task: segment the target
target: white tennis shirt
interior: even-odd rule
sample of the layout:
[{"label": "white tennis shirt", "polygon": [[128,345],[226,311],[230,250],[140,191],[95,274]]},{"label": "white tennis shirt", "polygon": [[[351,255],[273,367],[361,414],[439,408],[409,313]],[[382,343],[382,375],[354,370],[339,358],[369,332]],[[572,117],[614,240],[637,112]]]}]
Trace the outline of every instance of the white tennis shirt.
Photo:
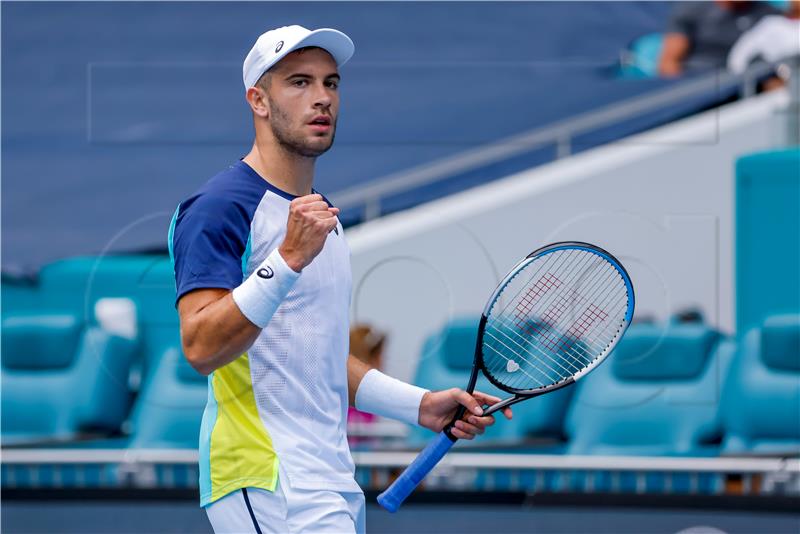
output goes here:
[{"label": "white tennis shirt", "polygon": [[[199,448],[201,505],[205,506],[242,487],[260,487],[274,492],[280,463],[289,480],[280,481],[301,489],[329,489],[339,491],[361,491],[354,478],[354,465],[346,438],[347,390],[347,362],[349,347],[349,309],[351,290],[350,252],[340,223],[328,236],[320,254],[302,272],[278,310],[247,352],[209,376],[209,396],[202,423]],[[275,249],[285,236],[289,206],[293,196],[272,186],[241,160],[212,178],[195,194],[180,204],[170,225],[169,242],[176,277],[177,299],[190,291],[201,288],[235,288]]]}]

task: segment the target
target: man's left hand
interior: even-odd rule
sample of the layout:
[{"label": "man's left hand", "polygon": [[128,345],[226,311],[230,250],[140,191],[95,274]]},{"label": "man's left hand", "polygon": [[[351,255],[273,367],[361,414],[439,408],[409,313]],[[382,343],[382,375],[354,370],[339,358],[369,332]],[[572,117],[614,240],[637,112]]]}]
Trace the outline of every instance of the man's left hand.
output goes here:
[{"label": "man's left hand", "polygon": [[[482,416],[484,405],[493,405],[502,399],[477,391],[470,394],[463,390],[456,388],[446,390],[427,392],[421,400],[419,414],[419,424],[424,427],[437,432],[442,431],[446,425],[452,421],[459,406],[466,406],[466,411],[463,418],[456,423],[451,432],[453,436],[459,439],[471,440],[477,435],[483,434],[486,428],[494,423],[494,415]],[[507,420],[512,418],[512,412],[510,407],[506,407],[502,411]]]}]

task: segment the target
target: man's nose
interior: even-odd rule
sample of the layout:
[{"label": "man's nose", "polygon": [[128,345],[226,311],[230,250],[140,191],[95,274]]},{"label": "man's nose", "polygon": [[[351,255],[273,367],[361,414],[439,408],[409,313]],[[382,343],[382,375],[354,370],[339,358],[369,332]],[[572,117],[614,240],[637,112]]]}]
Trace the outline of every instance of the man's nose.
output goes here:
[{"label": "man's nose", "polygon": [[321,108],[329,108],[332,102],[332,98],[330,92],[324,85],[321,84],[315,87],[317,87],[316,91],[314,95],[314,107]]}]

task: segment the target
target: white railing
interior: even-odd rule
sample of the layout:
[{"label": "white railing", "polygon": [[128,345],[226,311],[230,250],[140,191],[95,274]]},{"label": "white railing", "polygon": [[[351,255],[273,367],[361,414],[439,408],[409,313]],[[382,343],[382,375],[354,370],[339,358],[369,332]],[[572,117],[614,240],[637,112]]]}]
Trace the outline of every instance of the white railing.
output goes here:
[{"label": "white railing", "polygon": [[[532,470],[583,470],[707,472],[728,473],[775,473],[780,472],[800,474],[800,458],[724,457],[669,457],[551,455],[508,453],[500,454],[484,453],[452,452],[441,461],[440,466],[451,468],[474,468]],[[198,452],[194,449],[4,449],[0,455],[2,465],[127,464],[197,464]],[[417,452],[376,451],[372,452],[356,451],[352,455],[357,466],[367,468],[403,468],[416,458]]]},{"label": "white railing", "polygon": [[[440,465],[451,467],[509,469],[564,469],[587,470],[722,472],[756,473],[787,472],[800,474],[800,458],[746,457],[674,457],[550,455],[510,453],[499,454],[485,453],[453,452],[444,457]],[[5,465],[104,464],[146,463],[151,464],[196,464],[198,460],[198,451],[194,449],[4,449],[0,454],[0,462]],[[404,468],[416,458],[418,452],[370,451],[356,451],[351,454],[359,467]]]},{"label": "white railing", "polygon": [[[454,452],[446,456],[425,481],[429,489],[458,490],[493,489],[500,483],[507,490],[528,492],[577,490],[587,492],[598,491],[599,480],[606,476],[602,491],[624,491],[623,477],[633,477],[635,493],[668,493],[682,478],[690,493],[727,494],[729,480],[738,479],[738,494],[800,495],[800,458],[715,457],[704,458],[547,455]],[[2,451],[3,488],[72,487],[132,487],[137,488],[196,487],[198,452],[192,449],[130,449],[7,449]],[[393,476],[417,457],[417,452],[353,452],[358,482],[366,489],[382,489],[391,482]],[[646,478],[653,473],[659,475],[661,481],[655,486]],[[702,490],[702,477],[712,481],[709,489]],[[557,482],[547,480],[547,472],[558,476]]]}]

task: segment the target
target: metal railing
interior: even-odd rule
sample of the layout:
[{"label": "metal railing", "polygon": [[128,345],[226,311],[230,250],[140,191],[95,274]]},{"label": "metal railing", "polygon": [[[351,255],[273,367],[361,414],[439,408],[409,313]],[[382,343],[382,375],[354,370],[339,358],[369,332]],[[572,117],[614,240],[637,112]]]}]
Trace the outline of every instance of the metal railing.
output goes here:
[{"label": "metal railing", "polygon": [[[800,458],[714,457],[710,458],[505,454],[454,452],[446,456],[426,480],[427,488],[451,490],[484,490],[499,487],[515,491],[624,491],[670,493],[683,484],[682,492],[716,495],[731,493],[757,495],[800,495]],[[71,487],[130,488],[197,487],[198,471],[198,451],[191,449],[95,449],[8,449],[2,452],[3,488]],[[365,489],[383,489],[396,474],[417,456],[416,452],[377,451],[352,453],[357,467],[356,478]],[[736,483],[735,491],[731,489],[731,481]]]},{"label": "metal railing", "polygon": [[721,92],[738,88],[743,98],[755,94],[758,80],[770,73],[775,67],[764,63],[753,66],[740,76],[724,71],[717,71],[696,79],[689,80],[676,86],[661,90],[525,132],[406,170],[390,174],[329,195],[342,210],[364,206],[363,220],[373,219],[381,215],[382,200],[390,196],[403,193],[439,182],[454,176],[550,145],[555,145],[558,159],[572,155],[574,140],[577,136],[595,131],[650,112],[654,112],[673,104],[714,91]]}]

